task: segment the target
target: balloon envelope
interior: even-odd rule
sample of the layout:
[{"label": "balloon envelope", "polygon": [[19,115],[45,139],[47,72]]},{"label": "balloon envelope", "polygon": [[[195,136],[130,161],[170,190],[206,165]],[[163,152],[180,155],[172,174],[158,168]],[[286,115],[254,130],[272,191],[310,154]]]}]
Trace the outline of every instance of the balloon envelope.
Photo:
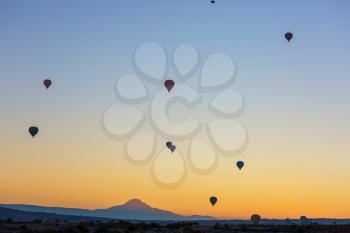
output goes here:
[{"label": "balloon envelope", "polygon": [[255,225],[259,224],[261,219],[260,215],[256,214],[254,214],[251,216],[251,220],[252,224],[256,224]]},{"label": "balloon envelope", "polygon": [[236,164],[237,167],[241,170],[244,166],[244,162],[242,161],[238,161]]},{"label": "balloon envelope", "polygon": [[169,148],[173,154],[174,150],[175,152],[176,147],[177,146],[173,145]]},{"label": "balloon envelope", "polygon": [[34,138],[37,133],[38,133],[39,129],[37,127],[33,126],[29,128],[29,132],[32,137]]},{"label": "balloon envelope", "polygon": [[286,34],[285,32],[285,37],[288,42],[293,38],[293,34],[291,32],[287,32]]},{"label": "balloon envelope", "polygon": [[174,152],[176,148],[175,144],[174,146],[172,142],[167,142],[166,144],[167,148],[171,150],[171,152]]},{"label": "balloon envelope", "polygon": [[210,197],[210,203],[214,206],[216,204],[217,200],[218,199],[214,196]]},{"label": "balloon envelope", "polygon": [[168,147],[170,150],[171,145],[172,147],[172,142],[166,142],[167,149]]},{"label": "balloon envelope", "polygon": [[305,225],[311,224],[313,222],[305,216],[301,216],[299,220],[300,222],[300,224]]},{"label": "balloon envelope", "polygon": [[47,89],[51,86],[52,82],[50,79],[47,79],[43,81],[44,85]]},{"label": "balloon envelope", "polygon": [[172,88],[173,88],[175,83],[174,82],[173,80],[167,80],[164,82],[164,86],[167,88],[168,92],[170,92]]}]

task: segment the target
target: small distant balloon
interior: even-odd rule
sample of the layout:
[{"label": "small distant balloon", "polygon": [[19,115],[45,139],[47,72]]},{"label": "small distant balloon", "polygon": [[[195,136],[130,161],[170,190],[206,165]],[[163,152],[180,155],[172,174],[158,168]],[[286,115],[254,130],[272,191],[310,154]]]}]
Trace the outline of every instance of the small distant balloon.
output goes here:
[{"label": "small distant balloon", "polygon": [[240,171],[244,166],[244,162],[242,161],[238,161],[236,164],[236,165],[239,169]]},{"label": "small distant balloon", "polygon": [[285,37],[288,42],[291,42],[289,41],[293,38],[293,34],[291,32],[287,32],[286,34],[285,32]]},{"label": "small distant balloon", "polygon": [[175,144],[174,146],[172,142],[167,142],[166,144],[167,148],[171,150],[172,154],[175,150],[176,148]]},{"label": "small distant balloon", "polygon": [[173,88],[175,83],[174,82],[173,80],[167,80],[164,82],[164,86],[167,88],[168,92],[170,92],[172,88]]},{"label": "small distant balloon", "polygon": [[251,216],[251,220],[252,224],[257,225],[260,223],[261,219],[260,215],[256,214],[254,214]]},{"label": "small distant balloon", "polygon": [[213,196],[211,197],[210,198],[210,202],[212,205],[213,206],[216,204],[217,200],[218,199],[214,196]]},{"label": "small distant balloon", "polygon": [[215,3],[215,1],[213,0],[211,0],[211,3]]},{"label": "small distant balloon", "polygon": [[299,220],[300,222],[300,224],[305,225],[311,224],[312,222],[310,219],[305,216],[301,216]]},{"label": "small distant balloon", "polygon": [[48,89],[52,84],[52,81],[49,79],[45,79],[43,82],[45,87]]},{"label": "small distant balloon", "polygon": [[33,126],[32,125],[29,129],[29,131],[30,135],[34,138],[38,132],[39,130],[37,127]]}]

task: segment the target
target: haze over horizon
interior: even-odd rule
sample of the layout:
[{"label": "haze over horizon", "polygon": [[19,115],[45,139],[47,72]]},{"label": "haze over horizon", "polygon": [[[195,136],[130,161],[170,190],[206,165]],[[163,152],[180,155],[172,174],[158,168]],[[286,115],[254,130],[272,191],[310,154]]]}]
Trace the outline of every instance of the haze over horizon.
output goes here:
[{"label": "haze over horizon", "polygon": [[[2,0],[0,6],[0,204],[24,204],[91,209],[108,208],[136,197],[153,207],[167,210],[183,215],[199,214],[222,218],[248,218],[256,212],[264,218],[298,218],[303,215],[313,218],[350,218],[350,149],[349,145],[350,131],[350,44],[348,40],[350,36],[350,2],[344,0],[278,1],[271,0],[250,2],[238,0],[195,1],[182,0],[172,1],[152,0],[140,6],[140,1],[36,1]],[[201,65],[211,53],[224,52],[233,58],[237,66],[237,73],[234,85],[245,97],[245,109],[237,119],[247,128],[249,137],[248,147],[240,154],[232,157],[217,153],[216,168],[204,175],[193,172],[186,156],[185,177],[177,187],[165,188],[155,183],[151,172],[153,157],[145,164],[133,164],[125,157],[125,141],[115,141],[107,137],[101,125],[102,117],[106,109],[117,102],[114,88],[117,79],[125,73],[136,73],[133,61],[134,50],[145,41],[154,41],[162,45],[170,58],[175,48],[182,43],[191,44],[199,50]],[[38,126],[40,130],[34,140],[28,133],[28,126]],[[54,82],[47,91],[41,83],[48,76]],[[284,32],[293,31],[294,37],[290,43],[285,41]],[[245,163],[243,170],[237,170],[235,163],[242,159]],[[209,198],[215,194],[218,200],[215,206],[210,205]],[[167,139],[158,136],[157,147],[163,146]],[[184,111],[188,117],[195,111],[180,107],[176,110]],[[151,126],[147,122],[145,131],[150,132]],[[204,95],[203,101],[210,99]],[[198,138],[206,140],[201,134]],[[165,170],[173,167],[165,166]]]},{"label": "haze over horizon", "polygon": [[[101,208],[94,209],[70,208],[55,206],[42,206],[22,204],[0,204],[0,209],[3,208],[14,210],[24,211],[30,213],[37,213],[58,214],[62,216],[80,216],[102,218],[138,220],[150,220],[173,221],[180,221],[184,220],[189,221],[222,221],[220,220],[245,221],[251,222],[251,218],[215,218],[211,216],[206,216],[198,214],[186,215],[181,215],[168,210],[160,209],[154,206],[151,206],[139,199],[133,198],[124,203],[112,206],[108,208],[101,209]],[[264,221],[268,221],[270,223],[282,223],[285,221],[305,219],[323,224],[330,224],[335,223],[331,220],[335,220],[338,218],[309,218],[306,216],[302,215],[298,218],[294,219],[288,218],[280,219],[276,218],[270,219],[263,217]],[[350,223],[350,218],[341,218],[342,222],[345,223],[346,221]],[[19,213],[17,217],[21,216]]]}]

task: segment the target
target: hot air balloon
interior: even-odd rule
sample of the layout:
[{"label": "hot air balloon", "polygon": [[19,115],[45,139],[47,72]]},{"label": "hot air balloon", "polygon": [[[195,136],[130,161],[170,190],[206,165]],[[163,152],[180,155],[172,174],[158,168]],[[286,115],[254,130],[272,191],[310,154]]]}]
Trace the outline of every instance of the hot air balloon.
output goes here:
[{"label": "hot air balloon", "polygon": [[168,92],[170,92],[172,88],[173,88],[175,83],[174,82],[173,80],[167,80],[164,82],[164,86],[167,88]]},{"label": "hot air balloon", "polygon": [[44,85],[47,89],[51,86],[52,82],[50,79],[45,79],[43,82]]},{"label": "hot air balloon", "polygon": [[286,40],[289,42],[291,42],[289,41],[293,38],[293,34],[290,32],[286,32],[285,35]]},{"label": "hot air balloon", "polygon": [[29,131],[30,135],[34,138],[37,133],[38,133],[39,129],[37,127],[33,126],[31,126],[28,131]]},{"label": "hot air balloon", "polygon": [[244,166],[244,162],[242,161],[237,161],[236,165],[239,169],[240,171]]},{"label": "hot air balloon", "polygon": [[176,148],[175,144],[174,146],[172,142],[167,142],[166,144],[167,148],[171,150],[171,152],[174,152]]},{"label": "hot air balloon", "polygon": [[254,214],[251,216],[251,220],[252,224],[257,225],[259,224],[261,219],[260,215],[256,214]]},{"label": "hot air balloon", "polygon": [[313,222],[305,216],[301,216],[299,220],[300,222],[300,224],[305,225],[311,224]]},{"label": "hot air balloon", "polygon": [[216,204],[217,200],[218,199],[214,196],[211,196],[210,198],[210,202],[212,205],[213,206]]}]

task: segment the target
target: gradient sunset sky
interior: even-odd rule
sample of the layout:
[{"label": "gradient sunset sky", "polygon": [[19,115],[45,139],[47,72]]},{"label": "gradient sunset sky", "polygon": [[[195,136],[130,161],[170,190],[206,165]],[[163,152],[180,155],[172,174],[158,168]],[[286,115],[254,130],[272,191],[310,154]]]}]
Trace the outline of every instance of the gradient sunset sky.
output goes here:
[{"label": "gradient sunset sky", "polygon": [[[132,198],[138,198],[152,206],[182,214],[195,214],[210,215],[221,218],[247,218],[255,212],[266,218],[297,218],[302,215],[318,217],[350,218],[350,42],[350,2],[345,0],[312,0],[308,1],[266,0],[218,0],[212,5],[209,0],[187,0],[43,1],[0,0],[0,203],[19,203],[39,205],[87,208],[104,208],[123,203]],[[238,70],[235,85],[244,95],[246,102],[245,110],[238,119],[249,131],[249,144],[243,153],[234,157],[220,156],[216,170],[207,175],[199,175],[189,171],[183,183],[174,189],[165,189],[156,184],[150,174],[150,165],[134,166],[124,157],[124,144],[107,138],[101,127],[101,117],[106,108],[116,102],[114,83],[122,74],[133,71],[132,57],[136,47],[145,41],[155,41],[163,45],[169,55],[181,42],[195,45],[203,57],[220,50],[234,57]],[[26,130],[32,125],[40,127],[39,135],[33,140]],[[247,166],[239,173],[235,167],[236,160],[244,160]],[[53,80],[53,86],[47,91],[41,81],[48,77]],[[294,39],[288,44],[283,36],[288,30],[294,33]],[[209,202],[210,195],[217,195],[218,201],[214,208]]]}]

